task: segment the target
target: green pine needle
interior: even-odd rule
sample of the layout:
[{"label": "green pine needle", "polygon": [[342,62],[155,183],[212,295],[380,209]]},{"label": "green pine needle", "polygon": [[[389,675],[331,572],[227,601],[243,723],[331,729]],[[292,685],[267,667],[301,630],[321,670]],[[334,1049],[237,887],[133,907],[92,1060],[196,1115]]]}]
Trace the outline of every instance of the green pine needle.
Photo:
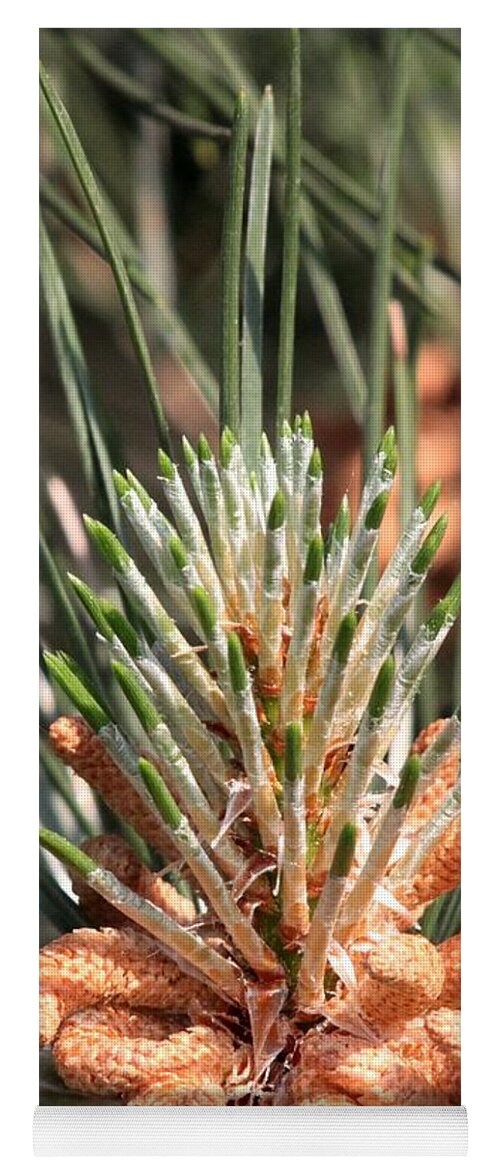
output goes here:
[{"label": "green pine needle", "polygon": [[114,674],[124,693],[144,729],[148,733],[153,732],[161,721],[158,713],[145,691],[141,686],[136,676],[130,669],[120,662],[113,662],[111,666]]},{"label": "green pine needle", "polygon": [[118,574],[125,571],[132,561],[121,543],[115,535],[107,526],[85,514],[83,518],[87,533],[96,546],[103,557]]},{"label": "green pine needle", "polygon": [[426,573],[440,546],[448,526],[448,519],[447,514],[443,514],[438,520],[422,544],[411,565],[411,572],[417,576],[420,576]]},{"label": "green pine needle", "polygon": [[302,752],[303,738],[302,727],[299,722],[293,722],[288,724],[285,730],[285,782],[293,785],[299,779],[302,774]]},{"label": "green pine needle", "polygon": [[347,663],[358,622],[356,612],[353,610],[344,618],[340,624],[334,647],[334,654],[340,666],[344,667]]},{"label": "green pine needle", "polygon": [[97,732],[103,727],[110,723],[110,716],[104,709],[96,696],[91,693],[89,681],[83,681],[80,675],[73,670],[64,657],[45,651],[44,659],[52,678],[61,688],[94,731]]},{"label": "green pine needle", "polygon": [[174,833],[182,823],[182,814],[175,801],[168,790],[163,779],[158,771],[151,762],[144,758],[139,758],[139,770],[146,787],[165,823]]},{"label": "green pine needle", "polygon": [[182,573],[188,564],[189,560],[187,552],[182,541],[178,536],[174,535],[169,539],[169,549],[177,569]]},{"label": "green pine needle", "polygon": [[241,693],[247,690],[249,681],[248,675],[241,642],[238,636],[235,632],[230,632],[227,641],[229,666],[231,685],[234,692]]},{"label": "green pine needle", "polygon": [[151,510],[153,502],[151,497],[145,488],[133,473],[128,468],[126,473],[129,486],[137,495],[145,511],[149,514]]},{"label": "green pine needle", "polygon": [[353,823],[347,822],[341,830],[333,861],[330,870],[331,877],[344,878],[348,877],[354,858],[357,835],[357,831],[356,827]]},{"label": "green pine needle", "polygon": [[308,468],[308,475],[314,479],[320,479],[322,475],[322,461],[321,454],[318,448],[315,448],[311,457]]},{"label": "green pine needle", "polygon": [[284,421],[289,419],[291,413],[295,317],[299,251],[301,155],[301,80],[300,31],[292,28],[289,32],[288,100],[286,130],[286,156],[285,173],[286,177],[283,246],[283,262],[281,294],[277,389],[277,423],[278,431]]},{"label": "green pine needle", "polygon": [[220,412],[221,428],[227,424],[238,439],[240,434],[240,319],[239,304],[243,217],[249,114],[248,96],[244,90],[240,90],[236,97],[229,160],[229,188],[224,217],[222,245],[222,317],[221,340],[221,389]]},{"label": "green pine needle", "polygon": [[91,589],[82,581],[73,574],[68,573],[68,578],[72,585],[80,601],[99,632],[108,642],[113,638],[113,629],[106,619],[103,609],[97,597]]},{"label": "green pine needle", "polygon": [[114,634],[122,643],[133,659],[138,658],[140,643],[139,638],[134,628],[122,612],[112,603],[105,599],[99,599],[101,609]]},{"label": "green pine needle", "polygon": [[350,508],[348,498],[344,493],[334,524],[334,537],[338,544],[342,545],[345,539],[349,536],[350,528]]},{"label": "green pine needle", "polygon": [[319,582],[322,573],[324,554],[324,547],[322,535],[318,534],[311,540],[308,549],[304,574],[304,584]]},{"label": "green pine needle", "polygon": [[182,442],[183,452],[187,467],[190,472],[196,464],[196,454],[194,450],[186,436],[182,436]]},{"label": "green pine needle", "polygon": [[371,722],[378,722],[382,717],[389,701],[392,693],[395,671],[395,666],[394,659],[391,655],[383,664],[378,674],[370,699],[368,709]]},{"label": "green pine needle", "polygon": [[113,481],[119,498],[121,499],[129,494],[131,490],[130,486],[126,478],[118,471],[114,469],[113,474]]},{"label": "green pine needle", "polygon": [[442,483],[440,479],[438,479],[432,484],[430,486],[424,494],[420,502],[419,506],[424,515],[425,519],[429,519],[439,498],[441,493]]},{"label": "green pine needle", "polygon": [[204,589],[200,586],[195,586],[191,593],[191,600],[194,605],[205,637],[210,641],[213,636],[216,627],[217,619],[215,606]]},{"label": "green pine needle", "polygon": [[366,515],[365,522],[365,528],[368,530],[376,530],[380,528],[387,506],[389,499],[389,491],[383,490],[374,500]]},{"label": "green pine needle", "polygon": [[70,869],[75,870],[84,878],[97,869],[97,862],[67,840],[60,834],[42,827],[39,832],[40,845]]},{"label": "green pine needle", "polygon": [[420,776],[422,764],[420,755],[414,753],[408,759],[403,767],[400,776],[400,783],[397,789],[392,802],[394,808],[398,809],[403,808],[409,808],[413,800]]},{"label": "green pine needle", "polygon": [[175,476],[175,465],[168,455],[160,448],[158,454],[158,464],[161,475],[166,479],[170,481],[174,480]]},{"label": "green pine needle", "polygon": [[267,522],[268,528],[272,531],[276,531],[283,527],[285,522],[286,508],[286,504],[284,494],[279,488],[272,501]]},{"label": "green pine needle", "polygon": [[211,462],[213,459],[213,453],[206,437],[204,434],[200,434],[198,441],[198,457],[201,462]]}]

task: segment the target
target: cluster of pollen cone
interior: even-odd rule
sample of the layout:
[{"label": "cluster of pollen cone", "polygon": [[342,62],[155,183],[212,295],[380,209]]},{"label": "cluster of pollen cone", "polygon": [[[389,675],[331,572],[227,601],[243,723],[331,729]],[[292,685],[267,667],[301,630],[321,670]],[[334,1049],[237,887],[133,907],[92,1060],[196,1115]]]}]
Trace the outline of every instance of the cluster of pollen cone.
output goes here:
[{"label": "cluster of pollen cone", "polygon": [[248,474],[240,446],[226,427],[217,461],[203,435],[196,450],[184,442],[186,474],[160,452],[160,483],[166,501],[161,509],[131,473],[114,477],[124,511],[153,569],[151,584],[115,535],[100,522],[85,518],[88,532],[113,572],[128,615],[72,576],[72,585],[93,623],[108,690],[101,694],[68,654],[46,654],[47,668],[78,714],[60,717],[49,729],[53,750],[99,797],[130,833],[99,835],[76,845],[50,830],[41,830],[42,846],[67,868],[86,926],[51,942],[41,952],[40,1044],[51,1047],[57,1072],[70,1089],[134,1105],[439,1105],[459,1102],[460,936],[434,946],[418,926],[427,905],[460,882],[459,713],[428,727],[400,761],[397,751],[422,679],[458,614],[459,583],[422,619],[419,595],[446,528],[446,517],[434,517],[440,485],[433,485],[419,502],[374,590],[364,589],[396,470],[395,434],[389,429],[372,463],[354,522],[345,497],[324,538],[321,531],[322,464],[307,413],[281,428],[275,455],[263,435],[257,469]]}]

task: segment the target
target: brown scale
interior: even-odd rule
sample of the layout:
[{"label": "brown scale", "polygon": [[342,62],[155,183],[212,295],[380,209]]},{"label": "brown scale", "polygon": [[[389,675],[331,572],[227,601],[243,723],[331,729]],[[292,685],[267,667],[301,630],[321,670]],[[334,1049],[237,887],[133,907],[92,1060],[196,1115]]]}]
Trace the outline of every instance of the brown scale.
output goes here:
[{"label": "brown scale", "polygon": [[190,1012],[195,1006],[211,1011],[224,1011],[224,1003],[200,981],[182,972],[155,940],[145,933],[131,928],[105,928],[98,930],[84,928],[62,936],[42,949],[40,953],[40,1045],[46,1045],[52,1041],[65,1017],[79,1009],[92,1007],[109,1001],[132,1007],[153,1008],[176,1014]]},{"label": "brown scale", "polygon": [[259,691],[262,697],[271,699],[276,698],[280,695],[282,686],[282,672],[271,672],[270,668],[266,677],[259,676],[258,681]]},{"label": "brown scale", "polygon": [[460,1104],[460,1012],[446,1007],[435,1008],[422,1018],[415,1019],[407,1025],[400,1036],[389,1042],[389,1047],[400,1059],[412,1066],[415,1072],[426,1077],[446,1099],[450,1105]]},{"label": "brown scale", "polygon": [[461,1002],[461,934],[456,934],[439,945],[438,949],[445,969],[445,982],[438,1003],[439,1007],[454,1009],[459,1009]]},{"label": "brown scale", "polygon": [[257,659],[259,651],[259,637],[255,617],[252,615],[247,615],[244,622],[231,624],[231,629],[235,631],[239,636],[247,656],[251,659]]},{"label": "brown scale", "polygon": [[362,1014],[376,1029],[382,1037],[388,1036],[403,1023],[428,1011],[438,999],[442,991],[445,977],[444,965],[436,947],[422,936],[409,934],[397,935],[389,934],[376,945],[364,960],[365,974],[359,984],[359,1002]]},{"label": "brown scale", "polygon": [[121,1096],[131,1104],[157,1105],[225,1104],[223,1087],[232,1070],[236,1046],[226,1031],[201,1025],[186,1029],[165,1017],[148,1012],[106,1006],[77,1012],[68,1018],[60,1029],[53,1048],[56,1070],[68,1087],[84,1094]]},{"label": "brown scale", "polygon": [[426,1076],[412,1067],[384,1044],[375,1047],[368,1042],[336,1031],[326,1033],[310,1032],[299,1047],[294,1066],[285,1082],[285,1105],[330,1105],[347,1104],[351,1106],[410,1106],[439,1105],[443,1100]]},{"label": "brown scale", "polygon": [[409,889],[397,892],[397,897],[405,906],[412,908],[426,905],[443,893],[453,890],[459,885],[461,876],[461,820],[459,815],[444,831],[433,850],[426,857],[419,873],[415,876]]}]

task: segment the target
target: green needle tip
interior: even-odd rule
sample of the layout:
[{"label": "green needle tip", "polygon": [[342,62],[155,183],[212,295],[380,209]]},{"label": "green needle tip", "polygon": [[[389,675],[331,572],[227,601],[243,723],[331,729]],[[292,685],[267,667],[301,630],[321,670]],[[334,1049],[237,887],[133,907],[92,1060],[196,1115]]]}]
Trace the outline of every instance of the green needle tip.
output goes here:
[{"label": "green needle tip", "polygon": [[334,648],[334,654],[340,666],[344,667],[347,663],[358,621],[355,609],[345,616],[340,625],[337,635]]},{"label": "green needle tip", "polygon": [[40,845],[49,852],[66,866],[79,872],[84,878],[97,869],[97,862],[71,843],[61,835],[45,828],[41,828],[39,832]]},{"label": "green needle tip", "polygon": [[419,779],[422,765],[421,756],[417,754],[414,754],[409,756],[400,774],[400,783],[394,796],[393,801],[393,807],[397,809],[404,808],[409,808],[412,802]]},{"label": "green needle tip", "polygon": [[127,469],[127,478],[131,488],[134,490],[140,501],[143,507],[148,514],[151,510],[153,501],[150,495],[141,483],[129,469]]},{"label": "green needle tip", "polygon": [[265,460],[273,458],[272,454],[272,450],[266,433],[262,432],[260,443],[260,454],[261,458]]},{"label": "green needle tip", "polygon": [[164,781],[159,772],[151,762],[144,758],[140,758],[138,763],[140,773],[146,787],[165,823],[175,832],[179,827],[182,821],[182,814],[166,786]]},{"label": "green needle tip", "polygon": [[111,666],[114,674],[124,693],[144,729],[148,733],[153,732],[160,722],[160,717],[143,688],[132,671],[120,662],[113,662]]},{"label": "green needle tip", "polygon": [[334,536],[337,543],[341,546],[349,535],[350,525],[350,509],[347,495],[345,494],[342,499],[334,525]]},{"label": "green needle tip", "polygon": [[458,615],[460,607],[460,577],[457,577],[450,590],[446,596],[434,606],[425,624],[427,635],[430,639],[435,638],[444,625],[452,624]]},{"label": "green needle tip", "polygon": [[444,600],[447,606],[449,615],[453,620],[457,617],[460,609],[461,599],[461,578],[460,574],[455,580],[447,594]]},{"label": "green needle tip", "polygon": [[320,479],[322,475],[322,460],[319,448],[315,448],[310,460],[308,470],[308,475],[313,479]]},{"label": "green needle tip", "polygon": [[388,490],[383,490],[375,499],[368,511],[365,520],[365,526],[366,530],[376,530],[380,528],[387,506],[389,498],[389,494]]},{"label": "green needle tip", "polygon": [[383,453],[384,457],[383,471],[386,476],[392,479],[396,473],[398,459],[396,441],[395,430],[393,426],[389,427],[380,444],[378,452]]},{"label": "green needle tip", "polygon": [[293,785],[302,774],[302,740],[303,742],[302,725],[298,722],[292,722],[286,726],[285,733],[285,781]]},{"label": "green needle tip", "polygon": [[304,584],[309,584],[318,582],[320,578],[323,566],[324,550],[323,540],[321,535],[317,534],[311,541],[309,545],[304,573]]},{"label": "green needle tip", "polygon": [[424,515],[425,519],[429,519],[440,496],[442,485],[441,480],[438,479],[432,484],[430,486],[424,494],[420,502],[419,507]]},{"label": "green needle tip", "polygon": [[226,424],[223,429],[221,437],[225,439],[233,447],[237,445],[237,441],[236,437],[230,427]]},{"label": "green needle tip", "polygon": [[83,519],[87,533],[96,546],[103,557],[116,572],[120,573],[127,569],[132,560],[114,533],[103,523],[84,515]]},{"label": "green needle tip", "polygon": [[188,564],[188,554],[182,541],[176,534],[169,539],[169,549],[177,569],[182,573]]},{"label": "green needle tip", "polygon": [[162,476],[169,481],[173,481],[175,477],[175,465],[168,455],[160,448],[158,454],[158,465]]},{"label": "green needle tip", "polygon": [[45,652],[44,659],[54,682],[58,684],[94,731],[98,732],[101,728],[110,723],[110,716],[101,705],[98,699],[90,690],[90,685],[82,677],[78,671],[73,669],[65,657]]},{"label": "green needle tip", "polygon": [[220,461],[223,468],[225,469],[229,468],[231,461],[235,444],[234,437],[228,427],[225,427],[221,435],[220,442]]},{"label": "green needle tip", "polygon": [[285,513],[286,509],[285,502],[285,498],[283,492],[279,489],[276,493],[271,504],[268,519],[268,527],[271,531],[275,531],[281,528],[285,521]]},{"label": "green needle tip", "polygon": [[305,438],[312,440],[313,438],[313,429],[310,414],[306,408],[302,417],[302,432]]},{"label": "green needle tip", "polygon": [[93,591],[83,582],[73,574],[68,573],[68,578],[80,601],[100,634],[108,641],[112,640],[113,634],[113,630],[111,626],[107,621],[102,607]]},{"label": "green needle tip", "polygon": [[213,454],[207,439],[203,433],[201,433],[198,440],[198,457],[201,462],[210,462],[213,458]]},{"label": "green needle tip", "polygon": [[411,572],[417,576],[421,576],[426,573],[433,559],[437,552],[442,541],[448,525],[448,519],[447,514],[443,514],[438,520],[422,544],[415,557],[411,565]]},{"label": "green needle tip", "polygon": [[238,635],[234,632],[229,633],[227,642],[229,666],[231,685],[234,692],[239,693],[247,691],[249,679],[241,643]]},{"label": "green needle tip", "polygon": [[183,453],[189,472],[193,469],[196,464],[197,457],[195,452],[186,436],[182,436],[182,441]]},{"label": "green needle tip", "polygon": [[394,679],[395,669],[394,657],[390,656],[382,665],[378,674],[370,699],[368,709],[370,720],[375,721],[380,720],[391,697]]},{"label": "green needle tip", "polygon": [[100,599],[100,605],[107,621],[113,632],[126,649],[132,658],[136,658],[139,653],[139,638],[134,628],[128,620],[114,604],[104,599]]},{"label": "green needle tip", "polygon": [[348,876],[353,862],[355,851],[357,835],[357,830],[355,825],[348,821],[341,830],[330,872],[331,877],[345,878]]},{"label": "green needle tip", "polygon": [[130,486],[126,478],[118,471],[114,469],[113,474],[113,479],[116,491],[120,499],[126,496],[131,491]]},{"label": "green needle tip", "polygon": [[206,592],[201,586],[195,586],[191,594],[191,599],[194,605],[205,637],[210,641],[214,633],[217,619],[215,606]]}]

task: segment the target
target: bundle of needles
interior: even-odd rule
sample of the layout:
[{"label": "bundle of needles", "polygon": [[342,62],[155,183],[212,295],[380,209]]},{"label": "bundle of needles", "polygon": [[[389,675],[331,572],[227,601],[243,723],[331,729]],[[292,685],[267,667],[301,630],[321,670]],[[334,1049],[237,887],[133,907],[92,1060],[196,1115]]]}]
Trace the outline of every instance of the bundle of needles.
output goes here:
[{"label": "bundle of needles", "polygon": [[[159,452],[160,481],[166,500],[165,513],[131,473],[114,477],[124,511],[155,571],[153,589],[116,536],[100,522],[85,517],[86,530],[114,574],[129,616],[71,575],[72,586],[91,619],[131,713],[111,688],[104,696],[68,654],[45,654],[48,670],[77,713],[61,717],[49,728],[52,748],[94,790],[129,831],[128,838],[107,834],[76,845],[51,830],[41,830],[41,845],[67,867],[87,925],[45,946],[41,954],[41,1044],[51,1046],[57,1071],[67,1086],[84,1094],[115,1096],[127,1104],[266,1105],[434,1105],[459,1101],[459,936],[434,947],[418,927],[425,906],[460,882],[459,714],[429,727],[399,765],[386,763],[425,674],[458,615],[459,581],[420,623],[404,654],[400,642],[446,528],[445,516],[433,521],[440,485],[431,486],[415,509],[369,601],[362,594],[396,472],[397,456],[394,429],[388,430],[373,460],[352,529],[347,496],[324,540],[321,531],[322,463],[308,414],[281,426],[276,454],[263,434],[256,473],[248,474],[240,445],[227,427],[222,431],[218,461],[202,435],[196,451],[183,441],[190,490],[171,457]],[[128,842],[141,841],[141,858]]]}]

